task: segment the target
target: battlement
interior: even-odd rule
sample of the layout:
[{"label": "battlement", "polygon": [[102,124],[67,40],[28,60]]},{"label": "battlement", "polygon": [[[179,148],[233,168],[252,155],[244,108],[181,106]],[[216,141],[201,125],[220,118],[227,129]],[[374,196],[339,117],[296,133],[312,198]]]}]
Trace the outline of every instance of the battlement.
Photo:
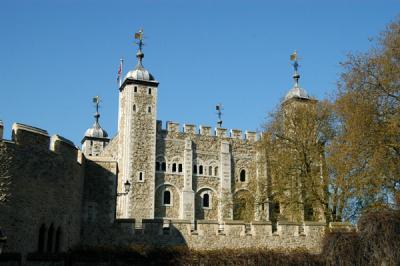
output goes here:
[{"label": "battlement", "polygon": [[157,119],[157,131],[160,132],[164,131],[172,133],[191,134],[191,135],[208,136],[215,137],[236,139],[246,141],[255,142],[259,139],[259,135],[254,131],[245,131],[244,136],[242,130],[236,129],[231,129],[228,135],[228,129],[224,128],[214,128],[214,131],[211,126],[201,125],[197,127],[196,125],[192,124],[183,124],[182,130],[179,123],[170,121],[166,121],[166,126],[164,129],[162,126],[162,121]]},{"label": "battlement", "polygon": [[61,136],[57,135],[53,135],[51,138],[50,145],[50,150],[70,158],[77,158],[78,156],[78,149],[73,143],[73,142]]},{"label": "battlement", "polygon": [[[199,250],[229,248],[233,249],[246,247],[267,248],[273,249],[278,248],[292,249],[303,248],[310,250],[312,252],[318,252],[321,247],[321,241],[325,233],[326,224],[321,222],[308,222],[302,223],[284,222],[280,222],[274,227],[270,221],[254,221],[250,223],[246,223],[242,221],[226,221],[220,222],[213,220],[198,220],[193,223],[188,220],[154,219],[146,219],[137,224],[134,219],[120,219],[116,222],[125,233],[123,234],[128,237],[128,242],[134,243],[138,241],[143,244],[154,245],[170,245],[183,244],[191,248]],[[117,245],[119,240],[115,239]]]}]

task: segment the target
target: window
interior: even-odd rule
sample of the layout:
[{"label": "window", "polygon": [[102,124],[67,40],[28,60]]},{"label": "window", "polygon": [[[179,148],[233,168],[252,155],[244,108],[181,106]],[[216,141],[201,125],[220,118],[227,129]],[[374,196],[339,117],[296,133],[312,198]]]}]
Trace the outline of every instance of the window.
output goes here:
[{"label": "window", "polygon": [[212,176],[212,166],[209,166],[209,175]]},{"label": "window", "polygon": [[218,176],[218,167],[215,167],[214,170],[214,175],[217,176]]},{"label": "window", "polygon": [[46,227],[45,224],[42,224],[39,230],[39,234],[38,247],[38,251],[39,253],[44,252],[45,240],[46,231]]},{"label": "window", "polygon": [[134,87],[134,91],[136,94],[137,90],[137,86]]},{"label": "window", "polygon": [[138,179],[140,182],[144,181],[144,176],[143,172],[139,172]]},{"label": "window", "polygon": [[193,165],[193,174],[197,174],[197,165]]},{"label": "window", "polygon": [[161,162],[156,162],[155,165],[156,171],[160,171],[161,170],[160,163]]},{"label": "window", "polygon": [[172,172],[176,172],[177,170],[177,168],[176,165],[177,167],[176,163],[173,163],[172,166]]},{"label": "window", "polygon": [[179,173],[183,172],[183,166],[184,165],[180,164],[178,166],[178,171]]},{"label": "window", "polygon": [[53,241],[54,227],[52,223],[51,226],[49,228],[47,242],[47,252],[52,252],[53,246]]},{"label": "window", "polygon": [[246,172],[243,168],[243,170],[241,170],[240,175],[240,180],[241,182],[245,182],[246,180]]},{"label": "window", "polygon": [[151,106],[148,106],[148,113],[151,113]]},{"label": "window", "polygon": [[161,166],[161,170],[164,171],[166,171],[166,162],[162,162]]},{"label": "window", "polygon": [[136,112],[136,105],[134,103],[133,107],[133,111]]},{"label": "window", "polygon": [[55,252],[60,252],[62,247],[61,248],[62,234],[61,227],[58,227],[56,232],[55,245]]},{"label": "window", "polygon": [[163,194],[163,204],[166,205],[171,205],[171,192],[167,190],[165,190]]},{"label": "window", "polygon": [[199,174],[202,175],[203,173],[203,167],[201,164],[199,167]]},{"label": "window", "polygon": [[210,206],[210,197],[208,193],[205,193],[203,196],[203,207],[205,208],[209,208]]},{"label": "window", "polygon": [[152,91],[150,87],[148,90],[148,94],[151,95]]}]

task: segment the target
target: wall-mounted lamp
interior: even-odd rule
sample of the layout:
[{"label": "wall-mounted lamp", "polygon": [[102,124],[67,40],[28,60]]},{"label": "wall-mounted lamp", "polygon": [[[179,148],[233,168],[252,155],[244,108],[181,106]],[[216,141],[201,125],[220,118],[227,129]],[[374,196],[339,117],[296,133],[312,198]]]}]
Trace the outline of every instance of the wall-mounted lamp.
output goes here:
[{"label": "wall-mounted lamp", "polygon": [[131,185],[131,183],[127,180],[124,184],[124,188],[125,192],[119,193],[117,193],[117,196],[127,195],[129,193]]}]

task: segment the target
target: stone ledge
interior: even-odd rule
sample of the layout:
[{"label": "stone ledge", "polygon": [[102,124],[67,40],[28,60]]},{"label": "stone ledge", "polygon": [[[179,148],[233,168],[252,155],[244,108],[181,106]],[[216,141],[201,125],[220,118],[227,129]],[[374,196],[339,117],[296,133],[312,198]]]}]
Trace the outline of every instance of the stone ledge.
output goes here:
[{"label": "stone ledge", "polygon": [[280,225],[287,225],[300,226],[301,224],[301,223],[289,221],[278,221],[277,224]]},{"label": "stone ledge", "polygon": [[197,220],[197,224],[219,224],[217,220]]},{"label": "stone ledge", "polygon": [[272,222],[270,221],[254,221],[250,223],[253,225],[272,225]]},{"label": "stone ledge", "polygon": [[311,221],[305,221],[304,224],[306,226],[326,226],[327,224],[325,222]]}]

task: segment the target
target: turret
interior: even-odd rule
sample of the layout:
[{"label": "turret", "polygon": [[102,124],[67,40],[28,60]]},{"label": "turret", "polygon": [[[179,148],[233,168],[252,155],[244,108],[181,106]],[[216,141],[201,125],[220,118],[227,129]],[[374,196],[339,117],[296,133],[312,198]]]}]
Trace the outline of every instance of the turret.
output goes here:
[{"label": "turret", "polygon": [[85,156],[99,156],[102,152],[110,140],[106,131],[102,129],[99,123],[100,113],[98,112],[100,100],[99,96],[93,97],[93,102],[96,108],[96,112],[94,115],[95,121],[92,127],[88,129],[85,133],[84,137],[81,142],[82,146],[82,151]]}]

